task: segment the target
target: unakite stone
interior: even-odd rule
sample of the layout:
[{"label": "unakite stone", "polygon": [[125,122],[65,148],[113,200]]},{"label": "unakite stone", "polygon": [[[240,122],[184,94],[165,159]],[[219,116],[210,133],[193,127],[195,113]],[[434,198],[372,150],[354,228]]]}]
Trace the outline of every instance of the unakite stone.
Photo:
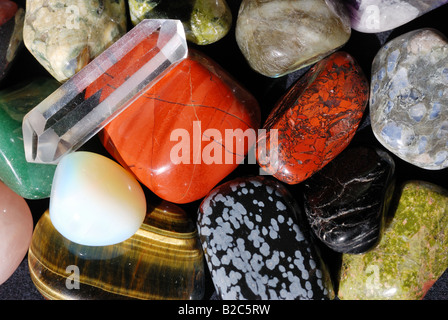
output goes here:
[{"label": "unakite stone", "polygon": [[404,184],[395,214],[391,217],[379,245],[374,249],[363,255],[355,255],[343,254],[339,285],[339,298],[348,300],[359,299],[363,300],[368,299],[411,300],[422,299],[428,290],[448,267],[448,191],[436,185],[420,181],[411,181]]},{"label": "unakite stone", "polygon": [[23,37],[25,45],[34,56],[46,69],[51,75],[61,82],[65,81],[71,77],[118,39],[126,32],[126,9],[124,0],[107,1],[99,0],[27,0]]},{"label": "unakite stone", "polygon": [[25,158],[22,130],[22,121],[25,114],[41,101],[58,88],[59,84],[56,80],[45,78],[43,79],[37,79],[19,88],[15,87],[0,91],[0,151],[2,155],[0,158],[0,179],[10,188],[18,194],[27,199],[37,199],[48,198],[50,195],[52,182],[56,166],[52,165],[38,164],[28,163]]},{"label": "unakite stone", "polygon": [[430,170],[439,170],[448,167],[448,39],[436,29],[423,28],[409,32],[390,41],[383,46],[375,57],[372,67],[371,93],[370,98],[370,112],[372,128],[375,137],[390,151],[402,159],[416,166]]},{"label": "unakite stone", "polygon": [[349,39],[351,34],[350,19],[342,3],[334,0],[251,0],[243,0],[239,10],[235,32],[237,44],[251,67],[256,71],[268,77],[279,77],[315,63],[344,45]]},{"label": "unakite stone", "polygon": [[225,0],[178,0],[174,1],[170,0],[129,0],[129,10],[132,23],[136,25],[144,19],[177,19],[181,21],[185,30],[187,40],[200,45],[205,45],[213,43],[224,37],[230,30],[232,23],[232,13]]}]

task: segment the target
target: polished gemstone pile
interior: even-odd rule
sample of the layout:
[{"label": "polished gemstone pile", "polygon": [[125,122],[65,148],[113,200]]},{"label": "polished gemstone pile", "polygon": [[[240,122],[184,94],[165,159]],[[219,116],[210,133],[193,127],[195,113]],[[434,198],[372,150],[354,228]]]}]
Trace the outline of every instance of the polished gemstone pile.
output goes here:
[{"label": "polished gemstone pile", "polygon": [[279,300],[424,299],[448,266],[448,28],[433,17],[425,28],[418,20],[430,15],[447,14],[446,1],[352,0],[293,0],[281,1],[169,0],[90,1],[54,0],[0,1],[0,296],[21,263],[29,270],[30,290],[49,300],[143,299],[148,300]]}]

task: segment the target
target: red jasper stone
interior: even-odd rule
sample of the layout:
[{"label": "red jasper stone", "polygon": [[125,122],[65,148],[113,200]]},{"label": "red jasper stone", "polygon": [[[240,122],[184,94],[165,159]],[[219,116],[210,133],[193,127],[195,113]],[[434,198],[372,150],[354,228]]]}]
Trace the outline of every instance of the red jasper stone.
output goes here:
[{"label": "red jasper stone", "polygon": [[8,0],[0,0],[0,26],[2,25],[12,18],[16,13],[18,9],[18,7],[16,3]]},{"label": "red jasper stone", "polygon": [[[257,160],[262,169],[284,182],[290,184],[300,183],[322,168],[348,146],[355,134],[361,120],[368,101],[369,91],[369,84],[361,68],[351,56],[344,52],[336,52],[318,63],[293,85],[291,89],[282,97],[268,117],[263,128],[267,134],[260,134],[257,143]],[[277,139],[273,138],[277,132]]]},{"label": "red jasper stone", "polygon": [[[244,158],[251,146],[248,140],[240,141],[241,135],[226,139],[226,133],[236,133],[238,128],[242,134],[251,131],[255,134],[260,125],[260,112],[258,104],[254,97],[236,82],[218,65],[198,52],[190,50],[190,55],[147,91],[104,128],[100,134],[101,141],[110,154],[126,168],[134,174],[136,178],[162,199],[176,203],[188,203],[202,198],[219,182],[234,170]],[[256,144],[256,135],[252,140],[252,144]]]}]

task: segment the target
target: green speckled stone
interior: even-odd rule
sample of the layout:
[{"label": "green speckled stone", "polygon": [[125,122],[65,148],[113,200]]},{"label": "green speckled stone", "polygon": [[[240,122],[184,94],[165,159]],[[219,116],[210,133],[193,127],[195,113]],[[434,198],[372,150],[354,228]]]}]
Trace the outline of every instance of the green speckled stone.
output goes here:
[{"label": "green speckled stone", "polygon": [[179,19],[183,24],[186,34],[186,38],[191,42],[201,45],[205,45],[216,42],[225,36],[231,28],[232,22],[232,13],[225,0],[128,0],[131,22],[135,25],[144,19]]},{"label": "green speckled stone", "polygon": [[53,177],[56,166],[52,165],[36,164],[28,163],[25,158],[22,130],[22,121],[25,114],[58,88],[59,84],[55,79],[38,79],[20,88],[11,88],[0,91],[0,179],[12,190],[24,198],[29,199],[41,199],[48,198],[50,194]]},{"label": "green speckled stone", "polygon": [[25,20],[23,32],[23,39],[26,47],[33,55],[57,81],[64,82],[70,78],[127,32],[126,19],[126,8],[124,0],[113,0],[109,1],[97,0],[27,0]]},{"label": "green speckled stone", "polygon": [[422,299],[427,291],[448,267],[448,191],[438,186],[420,181],[411,181],[404,184],[395,214],[390,220],[379,245],[374,249],[363,255],[343,255],[338,295],[340,299],[351,300],[415,300]]}]

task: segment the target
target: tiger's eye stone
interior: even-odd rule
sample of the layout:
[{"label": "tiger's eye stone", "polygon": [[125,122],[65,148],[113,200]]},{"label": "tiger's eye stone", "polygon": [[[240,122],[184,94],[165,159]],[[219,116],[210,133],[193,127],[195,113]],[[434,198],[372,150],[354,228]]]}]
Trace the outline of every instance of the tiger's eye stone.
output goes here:
[{"label": "tiger's eye stone", "polygon": [[179,19],[182,23],[184,27],[187,40],[200,45],[205,45],[213,43],[224,37],[230,30],[232,23],[232,13],[225,0],[178,0],[174,1],[170,0],[129,0],[129,5],[130,17],[133,24],[136,25],[144,19]]},{"label": "tiger's eye stone", "polygon": [[380,242],[373,250],[361,255],[355,255],[343,254],[339,282],[338,298],[345,300],[415,300],[422,299],[430,288],[448,267],[448,191],[436,185],[421,181],[409,181],[404,184],[400,193],[398,205],[395,212],[386,223],[386,228]]},{"label": "tiger's eye stone", "polygon": [[27,199],[41,199],[50,197],[52,181],[56,166],[52,165],[28,163],[25,157],[22,129],[22,122],[25,115],[41,101],[59,87],[59,83],[56,80],[47,78],[35,79],[28,84],[10,88],[0,91],[0,151],[2,155],[0,158],[0,178],[8,187],[21,196]]},{"label": "tiger's eye stone", "polygon": [[33,231],[33,220],[30,209],[25,200],[14,192],[0,181],[0,285],[6,281],[14,272],[22,261],[26,254],[30,244]]},{"label": "tiger's eye stone", "polygon": [[107,246],[84,246],[71,242],[62,236],[52,224],[47,210],[36,225],[28,255],[29,268],[32,280],[38,290],[45,298],[53,300],[68,300],[72,299],[87,300],[146,299],[156,300],[187,299],[202,299],[204,294],[204,262],[202,250],[198,238],[195,224],[182,209],[170,203],[163,202],[150,208],[141,227],[132,237],[118,244]]},{"label": "tiger's eye stone", "polygon": [[366,252],[378,243],[384,228],[384,220],[389,208],[394,191],[394,176],[395,166],[393,158],[386,151],[367,146],[356,146],[348,148],[322,169],[304,182],[305,213],[316,236],[326,245],[336,252],[357,254]]},{"label": "tiger's eye stone", "polygon": [[16,3],[8,0],[1,0],[0,3],[0,80],[2,80],[6,75],[10,67],[12,62],[16,56],[23,40],[23,24],[25,15],[25,11],[21,8],[18,7]]},{"label": "tiger's eye stone", "polygon": [[220,298],[227,300],[323,300],[333,297],[333,288],[327,272],[311,240],[306,224],[301,217],[299,206],[285,187],[275,179],[261,176],[238,178],[216,187],[201,203],[198,215],[198,228],[206,259],[216,290]]},{"label": "tiger's eye stone", "polygon": [[243,88],[212,60],[196,51],[190,50],[188,57],[184,60],[105,127],[101,134],[101,141],[114,158],[135,175],[139,181],[160,197],[173,203],[188,203],[202,198],[220,181],[234,170],[243,160],[249,149],[255,142],[255,136],[251,143],[238,138],[248,130],[254,132],[258,129],[260,121],[260,110],[257,102],[251,94]]},{"label": "tiger's eye stone", "polygon": [[349,40],[351,33],[350,20],[343,4],[334,0],[262,0],[243,0],[240,7],[237,20],[235,33],[237,44],[251,67],[260,74],[270,77],[279,77],[317,62],[340,48]]},{"label": "tiger's eye stone", "polygon": [[23,36],[24,44],[31,53],[54,78],[61,82],[66,81],[118,39],[126,33],[126,9],[124,0],[109,1],[97,0],[93,1],[89,0],[27,0]]},{"label": "tiger's eye stone", "polygon": [[[348,146],[356,132],[367,104],[369,95],[369,84],[362,70],[355,60],[348,54],[344,52],[336,52],[318,63],[293,85],[289,91],[282,97],[268,117],[263,127],[267,131],[261,133],[258,138],[257,159],[262,169],[285,183],[292,184],[300,183],[322,168]],[[273,134],[277,135],[276,139],[271,138]]]},{"label": "tiger's eye stone", "polygon": [[139,229],[146,215],[146,200],[144,192],[136,179],[126,170],[113,160],[95,153],[78,151],[64,156],[58,164],[54,176],[51,193],[49,210],[52,223],[57,230],[65,237],[71,241],[79,244],[97,246],[116,244],[129,238]]}]

